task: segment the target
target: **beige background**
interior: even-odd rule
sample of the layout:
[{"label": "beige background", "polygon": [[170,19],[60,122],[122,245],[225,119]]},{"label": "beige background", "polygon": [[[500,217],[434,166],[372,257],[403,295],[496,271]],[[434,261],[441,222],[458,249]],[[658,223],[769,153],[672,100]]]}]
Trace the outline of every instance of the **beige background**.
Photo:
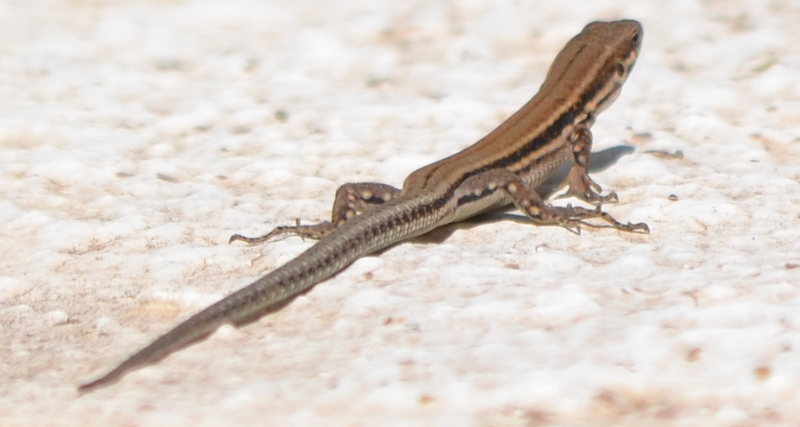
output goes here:
[{"label": "beige background", "polygon": [[[0,426],[447,425],[498,426],[583,425],[652,425],[755,426],[800,424],[800,50],[800,3],[793,1],[566,2],[562,1],[323,2],[311,1],[2,1],[0,14]],[[435,237],[443,242],[415,241],[362,260],[276,314],[240,330],[229,328],[155,366],[135,372],[110,388],[79,397],[75,389],[185,318],[286,261],[312,243],[294,238],[256,247],[225,244],[232,233],[259,234],[299,217],[312,222],[327,217],[336,187],[348,181],[380,181],[399,186],[410,171],[469,145],[522,105],[536,91],[553,56],[586,22],[622,18],[640,19],[645,28],[643,53],[621,97],[594,127],[596,151],[627,145],[636,149],[594,178],[621,198],[609,211],[620,219],[650,223],[649,237],[594,229],[579,235],[501,218],[449,228]]]}]

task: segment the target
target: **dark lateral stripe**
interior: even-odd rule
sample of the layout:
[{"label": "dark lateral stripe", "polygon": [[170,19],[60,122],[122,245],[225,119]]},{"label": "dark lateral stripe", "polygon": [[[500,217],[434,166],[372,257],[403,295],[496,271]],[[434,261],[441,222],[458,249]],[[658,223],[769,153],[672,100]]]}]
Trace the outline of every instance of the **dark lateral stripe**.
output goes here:
[{"label": "dark lateral stripe", "polygon": [[[465,181],[471,177],[493,169],[505,168],[518,162],[536,151],[540,150],[556,138],[560,137],[564,129],[574,123],[575,117],[583,113],[584,107],[595,98],[606,85],[600,84],[590,87],[569,110],[563,114],[556,120],[541,134],[522,146],[520,149],[479,168],[466,172],[450,186],[444,196],[434,201],[435,206],[439,207],[443,206],[453,198],[456,189]],[[603,67],[602,77],[599,81],[607,82],[611,74],[616,72],[616,61],[609,61],[613,64],[606,63]],[[463,196],[457,201],[459,205],[472,201],[483,196]],[[528,172],[533,165],[528,165],[521,169]],[[594,117],[590,113],[587,117]]]}]

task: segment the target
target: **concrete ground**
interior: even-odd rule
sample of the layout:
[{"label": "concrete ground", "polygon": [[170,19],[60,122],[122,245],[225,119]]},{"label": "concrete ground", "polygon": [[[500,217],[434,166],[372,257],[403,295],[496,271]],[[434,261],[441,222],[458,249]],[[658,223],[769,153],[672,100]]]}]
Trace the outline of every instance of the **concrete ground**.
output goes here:
[{"label": "concrete ground", "polygon": [[[240,425],[367,426],[782,426],[800,425],[800,52],[800,4],[796,1],[443,1],[371,2],[159,0],[0,0],[0,426],[219,426]],[[185,318],[294,257],[313,243],[294,237],[254,247],[226,243],[232,233],[257,235],[300,218],[310,222],[327,218],[336,188],[347,181],[378,181],[400,186],[407,173],[470,145],[517,109],[537,90],[552,58],[588,21],[624,18],[640,19],[646,31],[641,56],[618,101],[594,125],[595,151],[619,154],[594,178],[621,201],[605,208],[620,220],[649,223],[651,235],[631,235],[607,229],[586,230],[579,237],[556,227],[537,227],[505,214],[459,225],[361,260],[275,314],[239,330],[227,326],[208,339],[97,392],[79,396],[75,386],[102,373]]]}]

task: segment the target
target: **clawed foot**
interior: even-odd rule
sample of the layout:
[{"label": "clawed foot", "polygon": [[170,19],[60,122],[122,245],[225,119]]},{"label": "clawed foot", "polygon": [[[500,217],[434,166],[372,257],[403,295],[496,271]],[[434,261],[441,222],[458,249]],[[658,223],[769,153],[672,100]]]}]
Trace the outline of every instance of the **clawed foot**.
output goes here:
[{"label": "clawed foot", "polygon": [[[541,211],[538,216],[534,217],[534,222],[549,225],[558,225],[575,234],[580,235],[582,225],[594,228],[614,228],[623,231],[645,234],[649,234],[649,227],[644,223],[621,223],[601,209],[601,205],[598,204],[594,209],[590,209],[568,205],[564,207],[548,206],[546,210]],[[604,221],[606,224],[596,224],[586,220],[597,219]]]},{"label": "clawed foot", "polygon": [[331,231],[336,227],[329,221],[325,221],[312,225],[300,225],[300,219],[296,219],[296,226],[278,226],[270,232],[262,236],[256,237],[249,237],[238,234],[232,235],[229,240],[229,244],[237,241],[241,241],[250,244],[257,244],[269,241],[281,236],[290,235],[296,235],[302,238],[309,238],[318,240]]}]

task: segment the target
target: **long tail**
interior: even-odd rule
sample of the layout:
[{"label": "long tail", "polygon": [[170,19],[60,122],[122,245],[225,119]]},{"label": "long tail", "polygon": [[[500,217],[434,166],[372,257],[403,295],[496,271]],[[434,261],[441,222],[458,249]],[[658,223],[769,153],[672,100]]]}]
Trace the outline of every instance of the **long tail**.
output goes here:
[{"label": "long tail", "polygon": [[[409,215],[404,215],[415,203],[406,201],[403,208],[385,206],[375,207],[369,214],[356,217],[341,226],[296,258],[249,285],[235,292],[193,316],[124,361],[111,371],[97,379],[79,386],[79,392],[86,392],[112,384],[131,371],[156,362],[177,351],[208,336],[225,324],[241,325],[257,319],[284,306],[296,296],[308,290],[318,283],[334,275],[360,257],[412,236],[429,231],[429,221],[409,221]],[[405,228],[396,226],[405,223]],[[387,223],[396,225],[387,227]]]}]

